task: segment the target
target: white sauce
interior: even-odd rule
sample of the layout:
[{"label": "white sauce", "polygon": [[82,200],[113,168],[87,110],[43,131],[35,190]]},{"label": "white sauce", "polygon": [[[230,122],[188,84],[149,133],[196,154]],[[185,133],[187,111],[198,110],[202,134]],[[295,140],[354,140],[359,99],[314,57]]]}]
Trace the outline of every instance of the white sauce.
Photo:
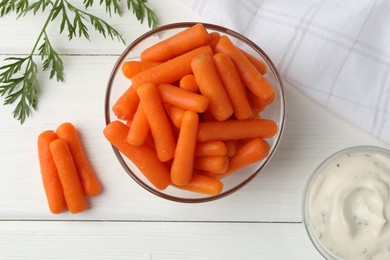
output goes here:
[{"label": "white sauce", "polygon": [[309,197],[308,212],[310,223],[322,244],[341,259],[368,260],[390,259],[390,159],[381,154],[358,152],[349,153],[335,159],[323,168],[313,184]]}]

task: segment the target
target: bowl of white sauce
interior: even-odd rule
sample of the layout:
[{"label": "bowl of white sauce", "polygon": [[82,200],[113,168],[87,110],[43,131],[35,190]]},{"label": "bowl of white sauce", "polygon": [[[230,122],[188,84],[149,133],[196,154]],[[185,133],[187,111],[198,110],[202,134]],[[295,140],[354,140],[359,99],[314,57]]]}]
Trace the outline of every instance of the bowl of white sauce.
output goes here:
[{"label": "bowl of white sauce", "polygon": [[390,259],[390,150],[373,146],[357,146],[342,150],[330,156],[314,171],[305,187],[303,205],[303,221],[309,236],[317,250],[327,259],[379,260]]}]

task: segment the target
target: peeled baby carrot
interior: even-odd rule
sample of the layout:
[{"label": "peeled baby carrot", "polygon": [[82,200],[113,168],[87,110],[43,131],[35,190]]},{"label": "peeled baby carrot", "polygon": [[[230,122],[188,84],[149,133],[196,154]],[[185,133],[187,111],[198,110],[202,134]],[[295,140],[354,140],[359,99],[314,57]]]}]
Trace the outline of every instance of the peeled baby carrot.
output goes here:
[{"label": "peeled baby carrot", "polygon": [[57,128],[56,133],[58,137],[66,141],[69,146],[71,152],[85,193],[89,196],[93,196],[97,195],[101,192],[102,188],[100,183],[89,161],[76,129],[71,123],[63,123]]},{"label": "peeled baby carrot", "polygon": [[224,85],[233,107],[235,117],[240,120],[244,120],[252,117],[253,113],[249,104],[248,97],[247,99],[245,88],[233,63],[229,56],[223,53],[218,53],[213,56],[213,60],[217,71]]},{"label": "peeled baby carrot", "polygon": [[200,122],[198,129],[198,140],[201,141],[228,140],[233,140],[249,138],[268,138],[274,136],[277,132],[277,126],[275,122],[271,120],[261,119],[253,119],[251,120],[228,120],[220,122]]},{"label": "peeled baby carrot", "polygon": [[256,95],[264,99],[266,99],[272,94],[273,90],[272,86],[246,57],[241,51],[240,49],[235,46],[227,36],[222,35],[219,40],[214,50],[218,53],[221,52],[227,54],[232,60],[244,84]]},{"label": "peeled baby carrot", "polygon": [[212,50],[214,51],[215,49],[215,47],[217,43],[218,42],[221,35],[219,34],[221,33],[216,32],[212,32],[208,34],[210,34],[210,37],[211,39],[209,44]]},{"label": "peeled baby carrot", "polygon": [[193,74],[189,74],[181,78],[179,83],[179,87],[186,90],[190,92],[197,93],[198,91],[198,86],[196,82],[196,80]]},{"label": "peeled baby carrot", "polygon": [[54,160],[63,189],[64,195],[66,202],[68,208],[71,213],[78,213],[83,211],[87,209],[88,207],[87,201],[85,197],[82,185],[70,150],[66,141],[62,139],[56,139],[50,143],[50,150]]},{"label": "peeled baby carrot", "polygon": [[261,74],[265,74],[267,72],[267,68],[265,63],[253,56],[253,55],[242,49],[240,49],[242,52],[246,57],[255,67]]},{"label": "peeled baby carrot", "polygon": [[204,112],[207,108],[209,102],[208,98],[198,94],[190,92],[172,85],[166,84],[160,84],[158,88],[162,101],[180,108],[187,110],[191,110],[195,112],[200,113]]},{"label": "peeled baby carrot", "polygon": [[153,83],[147,83],[140,86],[137,91],[140,99],[140,103],[142,106],[151,130],[152,135],[154,139],[158,158],[162,161],[168,161],[174,157],[176,143],[174,137],[172,130],[161,100],[158,89]]},{"label": "peeled baby carrot", "polygon": [[156,154],[155,150],[146,143],[139,146],[133,146],[128,143],[126,139],[129,129],[126,125],[119,121],[113,121],[105,127],[104,134],[108,141],[135,164],[135,165],[144,175],[157,189],[162,190],[166,188],[170,183],[170,173],[168,167],[162,162],[158,158]]},{"label": "peeled baby carrot", "polygon": [[175,154],[171,168],[171,180],[173,184],[180,186],[185,185],[189,183],[191,179],[193,170],[193,165],[196,142],[197,132],[199,119],[198,118],[198,113],[189,110],[184,113],[182,120],[178,139]]},{"label": "peeled baby carrot", "polygon": [[251,107],[253,112],[257,114],[258,113],[264,110],[266,106],[272,103],[275,99],[275,92],[272,93],[270,97],[265,100],[257,96],[250,91],[247,91],[247,94],[249,101]]},{"label": "peeled baby carrot", "polygon": [[220,141],[211,141],[207,142],[197,142],[195,150],[195,157],[210,156],[223,156],[227,154],[227,148],[224,142]]},{"label": "peeled baby carrot", "polygon": [[131,119],[134,115],[137,109],[139,102],[139,98],[135,90],[135,88],[131,87],[129,87],[119,98],[113,106],[112,109],[117,118],[123,120],[127,120]]},{"label": "peeled baby carrot", "polygon": [[236,153],[237,149],[237,140],[229,140],[225,141],[225,144],[227,148],[227,153],[228,157],[232,157]]},{"label": "peeled baby carrot", "polygon": [[127,140],[129,144],[136,146],[142,145],[146,139],[150,130],[150,127],[148,121],[144,112],[142,104],[139,104],[138,108],[131,123],[128,135],[127,136]]},{"label": "peeled baby carrot", "polygon": [[211,50],[210,46],[203,46],[183,54],[174,58],[154,67],[140,72],[132,77],[133,86],[137,88],[140,85],[144,83],[153,83],[157,85],[167,83],[169,84],[180,80],[184,76],[192,73],[191,65],[191,61],[197,56],[201,54],[206,54],[213,55],[213,51]]},{"label": "peeled baby carrot", "polygon": [[233,109],[231,103],[223,85],[218,75],[213,63],[211,56],[206,54],[207,55],[200,55],[194,58],[191,63],[192,70],[199,88],[199,89],[203,96],[207,97],[209,100],[209,108],[216,120],[221,121],[225,120],[230,117],[233,113]]},{"label": "peeled baby carrot", "polygon": [[151,61],[127,61],[123,63],[122,67],[122,71],[125,77],[129,78],[129,79],[138,73],[142,71],[156,66],[157,65],[161,64],[161,62]]},{"label": "peeled baby carrot", "polygon": [[172,123],[176,126],[174,127],[180,128],[182,118],[186,110],[183,109],[172,105],[167,103],[164,103],[164,107]]},{"label": "peeled baby carrot", "polygon": [[225,172],[228,168],[229,162],[227,155],[223,156],[215,156],[195,157],[194,162],[194,169],[201,170],[208,172],[217,173],[221,173]]},{"label": "peeled baby carrot", "polygon": [[234,156],[230,158],[228,170],[224,173],[220,174],[211,174],[214,178],[220,179],[229,175],[237,171],[238,170],[263,159],[269,154],[270,149],[269,145],[266,141],[262,139],[257,138],[248,142],[239,148]]},{"label": "peeled baby carrot", "polygon": [[49,130],[41,133],[38,137],[38,154],[42,180],[48,204],[50,211],[54,214],[58,214],[66,210],[67,208],[66,202],[64,197],[63,190],[56,166],[53,159],[50,149],[50,143],[58,138],[54,131]]},{"label": "peeled baby carrot", "polygon": [[216,179],[209,177],[203,175],[198,173],[193,173],[192,177],[189,183],[183,186],[178,186],[178,188],[194,192],[211,195],[215,195],[220,194],[223,188],[223,183],[220,181]]},{"label": "peeled baby carrot", "polygon": [[172,36],[146,49],[142,52],[140,57],[142,61],[166,61],[184,53],[185,53],[210,42],[210,37],[208,33],[202,24],[197,24]]}]

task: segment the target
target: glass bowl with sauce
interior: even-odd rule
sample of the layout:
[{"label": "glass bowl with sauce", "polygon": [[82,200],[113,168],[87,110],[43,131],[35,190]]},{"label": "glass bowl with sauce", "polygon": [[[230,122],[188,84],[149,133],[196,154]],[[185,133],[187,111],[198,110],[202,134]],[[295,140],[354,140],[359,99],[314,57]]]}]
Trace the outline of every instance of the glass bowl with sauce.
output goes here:
[{"label": "glass bowl with sauce", "polygon": [[303,221],[307,232],[316,249],[327,259],[342,259],[365,260],[370,259],[374,260],[390,259],[390,150],[373,146],[354,146],[340,151],[330,156],[314,171],[305,187],[303,205]]}]

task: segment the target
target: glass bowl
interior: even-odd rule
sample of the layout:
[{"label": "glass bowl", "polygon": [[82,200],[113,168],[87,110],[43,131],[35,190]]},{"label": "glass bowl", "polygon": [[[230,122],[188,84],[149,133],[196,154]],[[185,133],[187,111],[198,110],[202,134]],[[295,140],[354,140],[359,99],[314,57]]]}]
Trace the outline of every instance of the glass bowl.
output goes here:
[{"label": "glass bowl", "polygon": [[[363,259],[390,259],[390,230],[385,228],[381,230],[381,226],[372,224],[381,219],[383,213],[385,224],[390,215],[390,205],[381,208],[379,201],[384,200],[383,205],[389,204],[390,196],[390,150],[374,146],[354,146],[337,152],[330,156],[315,169],[305,186],[303,198],[303,222],[310,239],[317,250],[327,259],[331,260],[352,259],[356,260]],[[378,234],[386,236],[379,239]],[[371,248],[369,240],[374,244]]]},{"label": "glass bowl", "polygon": [[[171,185],[166,189],[162,191],[154,188],[138,169],[134,165],[131,161],[124,156],[114,147],[113,148],[115,154],[119,162],[130,177],[132,177],[137,183],[150,192],[165,199],[180,202],[192,203],[197,202],[205,202],[221,198],[236,191],[252,180],[268,162],[274,153],[277,147],[281,137],[285,120],[285,99],[283,89],[283,84],[278,72],[270,59],[260,47],[242,35],[231,30],[217,25],[202,23],[209,32],[218,32],[222,35],[227,35],[238,46],[264,62],[267,67],[267,72],[264,76],[273,86],[275,93],[275,98],[274,102],[261,112],[262,118],[272,119],[277,123],[278,131],[274,137],[266,139],[270,146],[270,151],[268,156],[259,162],[249,166],[221,180],[224,185],[223,191],[217,195],[205,195],[179,189]],[[191,22],[178,23],[165,25],[152,30],[142,35],[129,45],[120,56],[113,68],[107,84],[105,100],[105,120],[107,124],[117,119],[112,110],[112,106],[116,101],[131,84],[130,79],[126,78],[121,71],[121,67],[124,62],[130,60],[139,60],[140,54],[144,49],[183,30],[196,24]]]}]

